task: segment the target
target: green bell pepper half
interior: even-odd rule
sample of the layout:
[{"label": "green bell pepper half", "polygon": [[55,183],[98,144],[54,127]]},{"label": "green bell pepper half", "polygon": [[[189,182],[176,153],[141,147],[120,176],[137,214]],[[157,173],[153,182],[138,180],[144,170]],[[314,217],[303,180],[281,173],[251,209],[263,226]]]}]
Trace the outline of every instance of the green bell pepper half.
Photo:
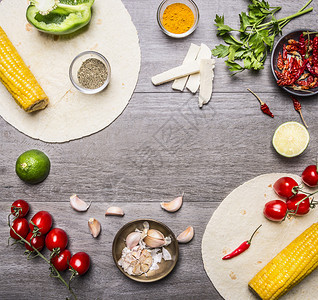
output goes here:
[{"label": "green bell pepper half", "polygon": [[95,0],[60,0],[57,5],[57,7],[46,15],[42,15],[34,5],[29,5],[26,12],[26,17],[29,23],[39,30],[48,33],[58,35],[62,35],[72,33],[83,27],[88,24],[91,18],[91,8]]}]

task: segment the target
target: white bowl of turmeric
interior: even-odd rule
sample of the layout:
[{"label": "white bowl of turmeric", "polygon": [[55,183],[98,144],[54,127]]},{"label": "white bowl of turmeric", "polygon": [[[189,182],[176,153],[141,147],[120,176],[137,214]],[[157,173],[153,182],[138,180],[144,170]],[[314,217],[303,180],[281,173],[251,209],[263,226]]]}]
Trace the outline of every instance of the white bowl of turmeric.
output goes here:
[{"label": "white bowl of turmeric", "polygon": [[163,0],[159,6],[157,12],[157,20],[160,27],[163,32],[167,35],[174,38],[182,38],[187,36],[191,34],[197,27],[199,19],[199,11],[197,6],[194,1],[190,0]]}]

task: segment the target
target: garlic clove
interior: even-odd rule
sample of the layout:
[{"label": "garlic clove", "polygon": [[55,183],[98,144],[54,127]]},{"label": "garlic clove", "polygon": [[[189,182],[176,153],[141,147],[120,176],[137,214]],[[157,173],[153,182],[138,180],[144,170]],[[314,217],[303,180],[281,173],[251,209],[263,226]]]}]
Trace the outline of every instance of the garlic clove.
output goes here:
[{"label": "garlic clove", "polygon": [[164,236],[161,232],[155,229],[149,229],[147,235],[148,236],[149,236],[153,238],[160,239],[164,240],[165,237]]},{"label": "garlic clove", "polygon": [[73,194],[70,198],[70,204],[71,206],[74,210],[84,212],[82,211],[87,211],[91,204],[91,202],[88,204],[84,201],[78,198],[79,197],[75,194]]},{"label": "garlic clove", "polygon": [[146,236],[144,239],[145,244],[149,247],[152,248],[154,248],[161,247],[165,245],[165,240],[154,238],[153,238],[150,236]]},{"label": "garlic clove", "polygon": [[177,239],[179,243],[187,243],[192,240],[192,239],[194,235],[194,230],[192,226],[190,226],[186,228],[183,232],[178,235]]},{"label": "garlic clove", "polygon": [[137,246],[140,240],[141,236],[141,232],[131,232],[126,238],[126,244],[127,246],[130,250],[136,246]]},{"label": "garlic clove", "polygon": [[163,209],[169,212],[175,212],[181,208],[183,201],[183,195],[182,195],[169,202],[161,202],[160,204]]},{"label": "garlic clove", "polygon": [[100,233],[101,229],[101,225],[99,221],[94,218],[90,218],[88,222],[88,226],[92,235],[94,238],[98,237],[98,236]]},{"label": "garlic clove", "polygon": [[106,211],[105,215],[108,216],[106,215],[120,216],[124,216],[125,213],[124,212],[120,207],[109,207]]},{"label": "garlic clove", "polygon": [[159,231],[155,229],[149,229],[147,235],[144,239],[145,244],[149,247],[151,248],[155,248],[164,246],[166,242],[165,239],[164,235]]}]

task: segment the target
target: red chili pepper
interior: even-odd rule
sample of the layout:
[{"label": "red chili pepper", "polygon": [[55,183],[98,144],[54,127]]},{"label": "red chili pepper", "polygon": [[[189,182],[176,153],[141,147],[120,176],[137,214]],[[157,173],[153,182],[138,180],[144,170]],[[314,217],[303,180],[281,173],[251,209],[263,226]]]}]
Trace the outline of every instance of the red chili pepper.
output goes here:
[{"label": "red chili pepper", "polygon": [[268,115],[273,118],[274,116],[270,110],[266,103],[265,103],[252,91],[248,88],[247,90],[253,94],[259,101],[261,105],[261,109],[263,113]]},{"label": "red chili pepper", "polygon": [[294,107],[297,112],[299,112],[299,113],[304,124],[307,128],[308,128],[308,127],[303,117],[301,109],[301,105],[300,103],[295,97],[291,96],[292,102],[293,100]]},{"label": "red chili pepper", "polygon": [[227,255],[222,258],[223,260],[227,260],[239,255],[245,251],[250,247],[252,239],[255,234],[262,225],[260,225],[253,233],[250,239],[244,242],[237,248],[234,251]]},{"label": "red chili pepper", "polygon": [[312,61],[315,72],[317,73],[318,63],[318,38],[317,36],[313,39],[312,46],[313,50],[312,57]]},{"label": "red chili pepper", "polygon": [[302,56],[304,60],[307,50],[306,42],[303,35],[303,34],[301,34],[299,38],[299,51],[298,51]]},{"label": "red chili pepper", "polygon": [[268,104],[263,103],[262,105],[261,103],[261,109],[263,113],[268,115],[272,117],[273,118],[274,116],[267,105]]}]

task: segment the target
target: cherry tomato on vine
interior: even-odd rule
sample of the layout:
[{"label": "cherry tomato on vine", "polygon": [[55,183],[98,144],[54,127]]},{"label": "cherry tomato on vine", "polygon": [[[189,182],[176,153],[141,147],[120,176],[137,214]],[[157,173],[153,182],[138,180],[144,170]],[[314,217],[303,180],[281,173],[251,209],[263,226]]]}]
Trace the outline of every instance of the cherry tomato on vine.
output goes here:
[{"label": "cherry tomato on vine", "polygon": [[10,230],[10,235],[13,239],[20,240],[20,237],[17,235],[18,233],[23,238],[24,238],[28,235],[29,231],[29,225],[28,221],[24,218],[19,218],[15,220],[14,219],[12,226],[12,227],[15,231],[17,234],[13,233],[15,232],[11,229]]},{"label": "cherry tomato on vine", "polygon": [[67,269],[69,266],[70,261],[71,257],[71,252],[67,249],[64,250],[59,253],[61,254],[56,255],[51,258],[51,262],[55,268],[59,271],[63,271]]},{"label": "cherry tomato on vine", "polygon": [[273,188],[277,195],[281,196],[281,197],[286,199],[290,198],[295,195],[293,192],[293,188],[296,187],[298,187],[298,183],[295,180],[290,177],[283,177],[279,179],[274,183]]},{"label": "cherry tomato on vine", "polygon": [[302,180],[306,185],[310,187],[314,187],[318,186],[318,169],[317,165],[311,165],[307,167],[306,167],[302,174]]},{"label": "cherry tomato on vine", "polygon": [[90,266],[90,258],[88,254],[84,252],[78,252],[71,257],[70,264],[70,269],[72,268],[78,274],[76,275],[81,275],[85,274],[88,270]]},{"label": "cherry tomato on vine", "polygon": [[[293,197],[287,200],[287,202],[286,202],[288,210],[291,210],[295,212],[297,211],[296,215],[303,215],[307,214],[310,210],[310,203],[309,198],[305,198],[308,196],[304,194],[298,194]],[[306,199],[300,203],[297,210],[297,203],[303,199]]]},{"label": "cherry tomato on vine", "polygon": [[[41,251],[43,248],[45,244],[45,237],[44,235],[38,236],[36,236],[32,238],[33,234],[32,232],[29,232],[26,238],[25,239],[34,247],[39,251]],[[30,251],[34,251],[35,250],[26,243],[25,244],[26,249]]]},{"label": "cherry tomato on vine", "polygon": [[66,247],[68,243],[68,238],[66,233],[63,229],[57,228],[53,228],[47,235],[45,239],[45,243],[47,248],[51,251],[53,251],[53,249],[60,249],[60,251],[63,251]]},{"label": "cherry tomato on vine", "polygon": [[272,221],[277,221],[277,222],[281,221],[285,218],[287,211],[287,205],[284,201],[280,200],[273,200],[266,203],[263,212],[264,216],[268,219]]},{"label": "cherry tomato on vine", "polygon": [[[30,230],[33,232],[39,232],[39,233],[44,235],[49,232],[50,228],[51,230],[53,220],[51,214],[46,211],[39,211],[39,212],[35,214],[32,218],[30,222]],[[35,225],[35,226],[31,223],[33,222]]]},{"label": "cherry tomato on vine", "polygon": [[17,218],[20,217],[25,217],[29,211],[29,206],[27,202],[24,200],[21,199],[14,201],[11,206],[11,212],[13,216]]}]

